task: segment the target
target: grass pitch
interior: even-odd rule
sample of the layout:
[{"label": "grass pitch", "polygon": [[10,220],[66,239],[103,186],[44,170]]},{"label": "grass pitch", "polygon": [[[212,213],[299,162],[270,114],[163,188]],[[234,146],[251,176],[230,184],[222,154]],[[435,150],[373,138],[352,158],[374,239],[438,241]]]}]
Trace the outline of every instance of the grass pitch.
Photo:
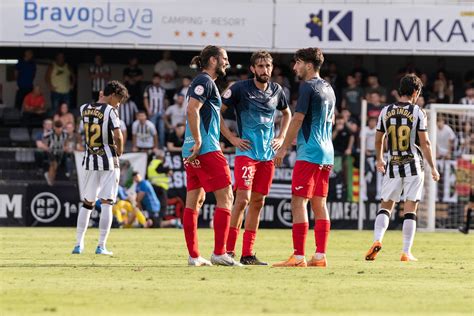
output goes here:
[{"label": "grass pitch", "polygon": [[[118,315],[159,314],[206,315],[215,314],[238,315],[276,314],[289,315],[293,314],[404,315],[474,315],[474,237],[453,233],[418,233],[415,240],[414,253],[420,261],[416,263],[399,261],[402,239],[400,231],[386,233],[384,247],[375,262],[365,262],[364,255],[371,244],[372,232],[332,231],[329,243],[329,268],[285,268],[251,267],[237,268],[221,267],[187,268],[187,254],[182,230],[112,230],[107,247],[115,253],[114,258],[93,255],[98,235],[97,228],[87,231],[85,254],[71,255],[76,231],[72,228],[0,228],[0,315],[6,315]],[[291,230],[261,230],[257,238],[256,249],[258,257],[271,263],[285,259],[291,254]],[[209,258],[212,248],[213,232],[202,228],[199,232],[201,253]],[[315,250],[311,230],[307,242],[307,258]]]}]

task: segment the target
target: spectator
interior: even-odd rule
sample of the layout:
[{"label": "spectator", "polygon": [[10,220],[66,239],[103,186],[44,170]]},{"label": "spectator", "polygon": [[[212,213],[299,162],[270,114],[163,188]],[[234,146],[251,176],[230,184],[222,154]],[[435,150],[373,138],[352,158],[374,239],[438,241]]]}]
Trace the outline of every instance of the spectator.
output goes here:
[{"label": "spectator", "polygon": [[154,191],[160,202],[160,216],[162,219],[165,213],[166,213],[168,197],[169,181],[169,177],[173,174],[172,170],[165,165],[164,156],[162,152],[154,156],[147,168],[147,177],[151,183],[153,187]]},{"label": "spectator", "polygon": [[24,51],[24,55],[22,60],[19,60],[15,67],[15,78],[17,82],[17,90],[15,100],[15,107],[20,110],[22,108],[24,97],[33,90],[33,84],[36,73],[36,64],[33,58],[33,51],[29,49]]},{"label": "spectator", "polygon": [[46,134],[43,141],[48,146],[49,166],[48,173],[46,171],[44,175],[49,186],[53,186],[56,176],[58,167],[65,162],[65,157],[64,153],[68,146],[67,141],[68,137],[67,133],[63,129],[63,122],[59,120],[54,122],[53,130]]},{"label": "spectator", "polygon": [[460,105],[461,104],[468,105],[474,105],[474,84],[467,86],[467,88],[465,90],[465,96],[459,100]]},{"label": "spectator", "polygon": [[40,87],[36,84],[32,92],[28,93],[25,97],[23,101],[22,113],[23,115],[24,124],[29,126],[31,125],[35,125],[36,120],[40,119],[43,120],[46,112],[45,99],[41,91]]},{"label": "spectator", "polygon": [[85,149],[82,147],[80,135],[76,131],[73,123],[69,122],[65,126],[65,132],[67,133],[67,137],[64,156],[66,169],[65,175],[68,179],[74,171],[74,151],[79,150],[77,151],[82,151]]},{"label": "spectator", "polygon": [[364,83],[365,84],[368,72],[363,65],[363,55],[355,55],[354,58],[354,67],[351,72],[353,75],[357,85],[361,87]]},{"label": "spectator", "polygon": [[[290,90],[286,85],[285,87],[284,77],[282,74],[278,74],[280,75],[275,76],[275,82],[279,84],[282,88],[287,100],[291,100],[290,97]],[[280,111],[276,111],[276,113],[281,113]],[[278,135],[277,133],[276,135]]]},{"label": "spectator", "polygon": [[122,186],[119,186],[117,197],[117,201],[112,210],[114,216],[117,222],[117,227],[131,228],[135,226],[145,228],[151,227],[153,223],[151,220],[147,220],[145,216],[136,205],[136,193],[132,192],[128,193]]},{"label": "spectator", "polygon": [[103,60],[101,55],[96,55],[94,60],[94,64],[89,67],[89,77],[91,81],[92,100],[97,101],[99,97],[99,92],[104,90],[106,84],[109,80],[111,76],[111,70],[109,66],[104,64]]},{"label": "spectator", "polygon": [[123,120],[120,120],[120,130],[122,131],[123,139],[123,144],[124,150],[125,152],[125,147],[127,143],[129,133],[128,132],[126,124]]},{"label": "spectator", "polygon": [[417,104],[420,108],[424,109],[425,105],[426,105],[425,98],[421,95],[420,95],[416,102],[416,106]]},{"label": "spectator", "polygon": [[173,152],[180,152],[184,143],[185,124],[181,123],[178,123],[171,134],[169,136],[167,143],[167,147],[168,151]]},{"label": "spectator", "polygon": [[433,85],[433,92],[436,97],[436,102],[439,103],[452,103],[453,99],[453,84],[451,80],[448,80],[444,71],[441,70],[436,73],[436,78]]},{"label": "spectator", "polygon": [[332,137],[333,141],[334,151],[335,156],[347,156],[351,155],[352,151],[353,143],[354,145],[355,138],[352,132],[347,125],[343,115],[336,115],[336,123],[334,128]]},{"label": "spectator", "polygon": [[154,73],[160,75],[163,80],[161,86],[165,89],[166,93],[166,97],[171,104],[173,97],[176,92],[176,79],[178,67],[175,61],[171,59],[171,51],[164,51],[161,60],[155,64],[154,69]]},{"label": "spectator", "polygon": [[375,157],[375,149],[376,151],[375,144],[375,139],[376,131],[377,117],[369,117],[368,120],[368,125],[366,129],[366,156],[369,157]]},{"label": "spectator", "polygon": [[163,221],[162,218],[162,214],[160,214],[161,205],[159,200],[151,184],[148,180],[144,180],[138,172],[133,172],[133,180],[136,185],[136,191],[137,195],[136,199],[137,203],[137,206],[148,214],[148,218],[152,220],[154,228],[167,227],[171,227],[177,225],[177,220]]},{"label": "spectator", "polygon": [[383,108],[382,102],[379,93],[374,90],[374,91],[371,92],[367,94],[367,103],[368,101],[367,108],[367,114],[369,118],[372,117],[378,118],[378,117],[381,112]]},{"label": "spectator", "polygon": [[158,150],[158,143],[157,132],[154,124],[148,120],[145,112],[141,111],[137,115],[137,120],[133,123],[132,128],[132,151],[135,152],[141,151],[151,154],[151,152]]},{"label": "spectator", "polygon": [[182,79],[182,85],[180,89],[178,89],[178,92],[174,97],[175,102],[178,95],[178,94],[182,94],[185,97],[184,102],[184,108],[187,108],[187,104],[188,102],[187,98],[186,98],[189,87],[192,81],[192,80],[191,76],[184,76]]},{"label": "spectator", "polygon": [[377,74],[373,73],[370,73],[367,78],[367,87],[365,92],[366,94],[366,98],[368,98],[368,95],[374,92],[378,93],[380,97],[380,102],[382,103],[386,103],[386,96],[387,92],[386,88],[382,86],[379,84],[379,80]]},{"label": "spectator", "polygon": [[474,148],[470,147],[473,146],[474,147],[474,130],[472,129],[472,125],[470,121],[466,121],[463,125],[462,129],[461,130],[457,135],[458,139],[458,143],[457,156],[468,155],[472,155],[473,151]]},{"label": "spectator", "polygon": [[168,130],[172,130],[173,129],[180,123],[185,123],[186,121],[186,109],[184,106],[184,99],[185,99],[184,95],[180,94],[178,94],[175,104],[167,108],[165,112],[165,124]]},{"label": "spectator", "polygon": [[138,60],[136,57],[132,57],[129,60],[128,68],[127,66],[123,71],[124,83],[129,93],[130,98],[133,100],[140,110],[143,108],[143,100],[141,90],[142,89],[143,73],[142,69],[138,65]]},{"label": "spectator", "polygon": [[125,124],[128,135],[132,135],[131,130],[132,125],[136,118],[136,114],[138,113],[138,109],[137,106],[134,101],[129,98],[127,101],[120,105],[119,110],[119,116],[124,123]]},{"label": "spectator", "polygon": [[68,104],[65,102],[61,102],[53,118],[53,122],[54,121],[60,120],[63,124],[63,126],[65,126],[69,123],[73,124],[73,128],[75,128],[75,120],[74,116],[69,110]]},{"label": "spectator", "polygon": [[43,141],[46,137],[51,131],[53,126],[53,123],[51,119],[44,119],[42,126],[42,131],[39,132],[34,136],[37,150],[35,152],[35,160],[39,168],[41,168],[43,171],[48,169],[48,154],[49,148],[45,142]]},{"label": "spectator", "polygon": [[341,105],[342,109],[348,109],[352,116],[358,121],[360,121],[361,109],[361,102],[364,95],[363,89],[358,85],[354,76],[349,74],[346,78],[346,80],[348,87],[344,88],[342,94],[342,101]]},{"label": "spectator", "polygon": [[437,119],[437,126],[436,143],[437,149],[436,153],[437,159],[446,159],[448,160],[452,158],[453,149],[454,147],[454,143],[456,136],[454,132],[450,126],[445,123],[445,118],[440,115]]},{"label": "spectator", "polygon": [[71,100],[70,93],[73,88],[75,84],[75,76],[72,70],[69,65],[65,62],[65,58],[63,52],[56,54],[55,60],[49,66],[46,75],[46,81],[51,92],[51,113],[55,113],[62,102],[66,102],[67,104],[71,104]]},{"label": "spectator", "polygon": [[339,73],[337,69],[337,64],[334,62],[329,62],[328,65],[328,73],[329,81],[328,81],[331,85],[335,93],[336,97],[336,105],[339,110],[340,110],[341,98],[342,89],[344,82],[343,78]]},{"label": "spectator", "polygon": [[[274,65],[273,71],[272,74],[272,81],[277,82],[277,77],[281,75],[282,76],[283,76],[283,84],[281,84],[282,88],[284,86],[288,88],[291,88],[290,82],[288,78],[284,76],[283,73],[282,69],[278,65]],[[243,80],[242,78],[241,80]],[[288,100],[290,100],[289,98]]]},{"label": "spectator", "polygon": [[165,141],[165,125],[163,116],[164,116],[166,106],[165,105],[165,89],[161,87],[161,78],[159,74],[153,74],[152,84],[146,87],[143,96],[143,102],[146,110],[150,121],[154,124],[157,130],[160,143],[160,146],[164,145]]}]

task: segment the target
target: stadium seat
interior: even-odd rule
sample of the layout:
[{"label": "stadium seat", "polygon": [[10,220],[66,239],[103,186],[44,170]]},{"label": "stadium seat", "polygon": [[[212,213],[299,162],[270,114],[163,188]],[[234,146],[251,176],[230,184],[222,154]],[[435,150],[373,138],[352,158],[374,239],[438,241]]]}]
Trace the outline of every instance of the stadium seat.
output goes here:
[{"label": "stadium seat", "polygon": [[15,108],[11,107],[5,107],[3,111],[3,124],[6,126],[19,126],[21,122],[21,114],[19,110]]},{"label": "stadium seat", "polygon": [[34,150],[19,150],[15,152],[15,161],[22,163],[31,163],[35,162]]},{"label": "stadium seat", "polygon": [[31,140],[30,135],[27,128],[21,127],[15,127],[10,129],[9,135],[11,142],[13,146],[24,145],[29,145]]}]

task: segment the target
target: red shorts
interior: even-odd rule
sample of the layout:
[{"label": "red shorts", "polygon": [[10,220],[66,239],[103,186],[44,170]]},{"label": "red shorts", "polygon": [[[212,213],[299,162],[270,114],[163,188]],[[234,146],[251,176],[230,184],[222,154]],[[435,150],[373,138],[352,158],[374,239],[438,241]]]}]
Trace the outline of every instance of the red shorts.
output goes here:
[{"label": "red shorts", "polygon": [[332,167],[332,165],[321,165],[300,160],[298,160],[294,167],[292,179],[292,194],[298,196],[310,199],[315,196],[322,197],[327,197],[329,184],[329,178]]},{"label": "red shorts", "polygon": [[241,190],[250,190],[264,195],[268,195],[273,178],[275,168],[273,160],[267,161],[257,161],[245,156],[235,156],[234,175],[235,181],[234,190],[240,189]]},{"label": "red shorts", "polygon": [[188,162],[186,158],[183,159],[186,173],[187,185],[187,191],[191,191],[203,187],[206,192],[213,192],[231,185],[231,176],[228,163],[221,151],[214,151],[199,156],[191,163]]}]

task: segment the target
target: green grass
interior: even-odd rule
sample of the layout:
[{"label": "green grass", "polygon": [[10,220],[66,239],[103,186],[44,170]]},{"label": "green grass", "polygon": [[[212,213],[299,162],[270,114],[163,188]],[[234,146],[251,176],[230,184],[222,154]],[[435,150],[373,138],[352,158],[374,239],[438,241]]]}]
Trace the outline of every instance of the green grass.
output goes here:
[{"label": "green grass", "polygon": [[[342,231],[331,231],[328,257],[330,266],[326,269],[314,268],[220,267],[191,268],[186,266],[187,254],[182,230],[112,230],[108,246],[115,253],[114,257],[100,257],[93,254],[98,234],[96,229],[89,230],[86,239],[86,251],[82,256],[70,255],[75,240],[75,230],[71,228],[0,228],[0,315],[34,315],[39,314],[74,315],[203,314],[249,315],[264,314],[288,314],[408,315],[439,315],[474,314],[474,237],[452,233],[418,233],[415,240],[414,253],[420,261],[405,263],[399,261],[401,245],[401,232],[387,232],[384,242],[384,248],[375,262],[364,262],[364,255],[371,243],[372,232]],[[255,250],[260,258],[272,262],[286,259],[291,253],[291,230],[260,230]],[[208,258],[212,248],[212,231],[207,228],[199,231],[201,252]],[[307,258],[314,250],[312,233],[307,240]]]}]

